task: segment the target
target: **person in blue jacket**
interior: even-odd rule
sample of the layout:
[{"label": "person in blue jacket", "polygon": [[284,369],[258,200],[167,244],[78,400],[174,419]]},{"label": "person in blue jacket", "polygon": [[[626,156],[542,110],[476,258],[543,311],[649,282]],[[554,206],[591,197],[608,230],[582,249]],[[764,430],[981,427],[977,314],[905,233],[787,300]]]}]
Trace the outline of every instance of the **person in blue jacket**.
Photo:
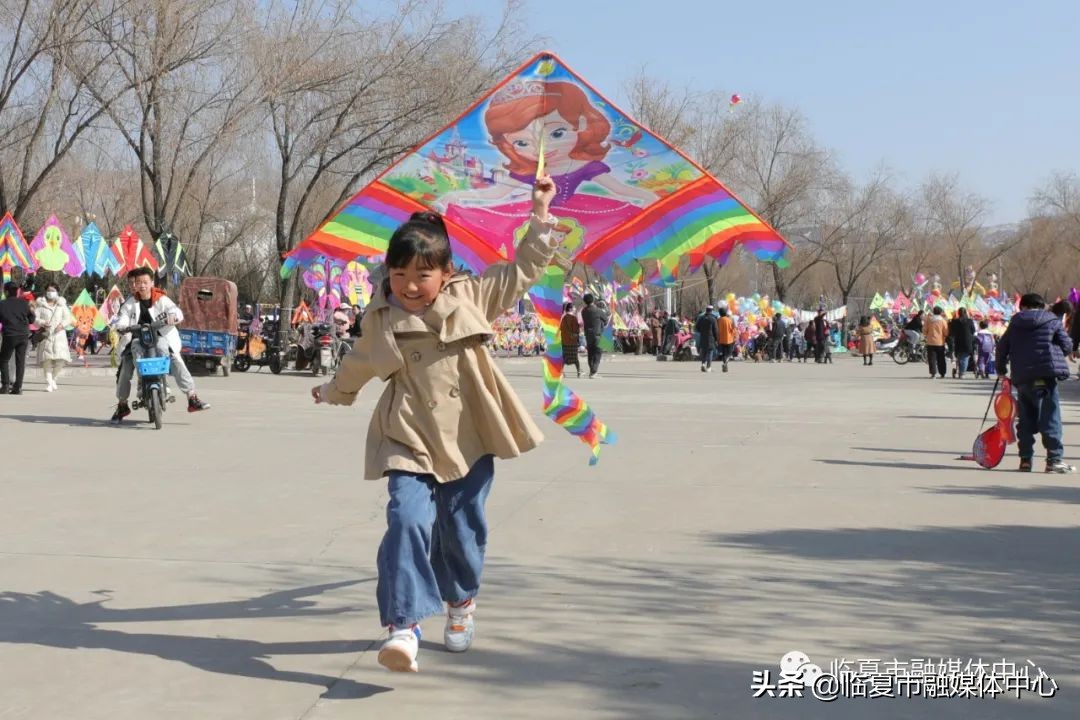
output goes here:
[{"label": "person in blue jacket", "polygon": [[1066,358],[1072,350],[1072,341],[1058,317],[1045,309],[1045,301],[1038,294],[1026,294],[1020,298],[1020,312],[1013,316],[996,349],[996,367],[999,377],[1006,376],[1011,362],[1011,380],[1017,391],[1019,420],[1017,434],[1021,471],[1030,472],[1032,468],[1035,432],[1039,433],[1047,453],[1045,472],[1061,474],[1075,473],[1075,468],[1065,462],[1058,382],[1069,378],[1070,373]]}]

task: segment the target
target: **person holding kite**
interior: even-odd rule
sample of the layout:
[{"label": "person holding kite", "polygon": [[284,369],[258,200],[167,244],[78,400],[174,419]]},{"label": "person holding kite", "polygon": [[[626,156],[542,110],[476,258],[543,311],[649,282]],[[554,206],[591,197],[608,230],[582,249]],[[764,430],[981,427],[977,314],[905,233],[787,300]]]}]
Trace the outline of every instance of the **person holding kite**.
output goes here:
[{"label": "person holding kite", "polygon": [[1035,434],[1039,433],[1047,453],[1045,473],[1068,474],[1075,472],[1075,468],[1065,462],[1058,382],[1069,379],[1070,372],[1066,359],[1072,349],[1072,341],[1058,318],[1045,309],[1045,300],[1038,294],[1025,294],[1019,301],[1020,312],[1014,315],[997,346],[995,363],[998,377],[1007,377],[1010,362],[1012,367],[1011,380],[1017,391],[1019,417],[1017,439],[1020,461],[1019,470],[1026,473],[1032,470]]},{"label": "person holding kite", "polygon": [[367,433],[365,478],[388,478],[387,529],[377,553],[378,580],[376,592],[381,622],[390,631],[378,654],[378,662],[393,671],[416,672],[422,619],[446,611],[444,642],[450,652],[468,651],[475,637],[474,617],[487,541],[485,502],[493,481],[494,457],[508,460],[536,447],[543,436],[483,345],[492,334],[492,321],[514,306],[530,287],[539,281],[559,245],[554,230],[558,221],[547,212],[558,189],[550,177],[538,172],[528,230],[511,263],[494,263],[481,275],[455,274],[449,237],[441,216],[430,212],[416,212],[391,236],[384,261],[390,276],[376,289],[362,321],[363,332],[331,381],[312,390],[315,402],[351,406],[362,387],[376,376],[387,383]]}]

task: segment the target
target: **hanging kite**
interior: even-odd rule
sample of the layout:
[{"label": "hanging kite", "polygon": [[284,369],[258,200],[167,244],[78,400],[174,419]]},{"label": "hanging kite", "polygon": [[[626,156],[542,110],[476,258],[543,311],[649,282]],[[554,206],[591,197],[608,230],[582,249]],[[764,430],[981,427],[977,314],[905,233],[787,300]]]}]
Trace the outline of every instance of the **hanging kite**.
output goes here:
[{"label": "hanging kite", "polygon": [[30,250],[21,231],[10,212],[7,212],[0,221],[0,269],[4,284],[12,279],[12,269],[19,268],[28,273],[34,270],[36,266]]},{"label": "hanging kite", "polygon": [[159,268],[157,272],[159,277],[167,277],[175,285],[179,285],[183,277],[191,275],[191,270],[185,250],[179,239],[167,230],[161,234],[156,242],[155,247],[159,262]]},{"label": "hanging kite", "polygon": [[372,285],[370,279],[370,273],[367,266],[359,261],[354,261],[347,264],[341,276],[339,283],[343,300],[354,306],[358,305],[365,307],[370,303],[372,292]]},{"label": "hanging kite", "polygon": [[323,257],[317,262],[313,263],[307,271],[303,273],[302,278],[305,285],[316,292],[316,307],[323,311],[334,310],[341,305],[342,295],[340,285],[340,278],[344,270],[342,262]]},{"label": "hanging kite", "polygon": [[38,231],[30,245],[30,249],[39,267],[51,271],[61,271],[71,277],[79,277],[84,271],[84,266],[73,245],[67,232],[60,224],[56,216],[52,214],[45,223]]},{"label": "hanging kite", "polygon": [[302,324],[314,322],[314,316],[306,303],[302,299],[293,313],[291,320],[291,325],[295,327]]},{"label": "hanging kite", "polygon": [[70,308],[74,319],[74,343],[79,360],[85,360],[85,351],[90,339],[91,333],[105,329],[108,325],[100,312],[89,292],[84,288]]},{"label": "hanging kite", "polygon": [[100,231],[94,222],[90,222],[83,229],[73,244],[74,251],[82,264],[87,275],[105,277],[108,273],[119,274],[123,268],[123,264],[103,237]]},{"label": "hanging kite", "polygon": [[144,243],[131,226],[127,224],[113,245],[117,255],[123,263],[123,273],[127,273],[138,267],[147,267],[156,272],[160,266],[158,260],[150,246]]},{"label": "hanging kite", "polygon": [[[554,56],[544,52],[534,57],[482,98],[460,118],[405,156],[353,197],[298,247],[294,254],[317,253],[347,261],[384,254],[392,232],[414,212],[433,208],[443,213],[456,260],[478,273],[492,263],[513,259],[515,241],[523,237],[529,222],[531,192],[538,170],[545,168],[558,189],[549,211],[560,220],[555,232],[563,237],[564,260],[585,264],[608,280],[656,278],[673,283],[684,256],[726,262],[738,246],[760,260],[785,265],[786,242],[705,170],[612,105]],[[562,382],[561,344],[557,340],[567,262],[551,267],[531,294],[546,336],[544,412],[592,446],[594,462],[609,431]]]},{"label": "hanging kite", "polygon": [[118,312],[124,301],[124,296],[116,284],[114,284],[103,301],[99,309],[100,316],[106,324],[110,324]]}]

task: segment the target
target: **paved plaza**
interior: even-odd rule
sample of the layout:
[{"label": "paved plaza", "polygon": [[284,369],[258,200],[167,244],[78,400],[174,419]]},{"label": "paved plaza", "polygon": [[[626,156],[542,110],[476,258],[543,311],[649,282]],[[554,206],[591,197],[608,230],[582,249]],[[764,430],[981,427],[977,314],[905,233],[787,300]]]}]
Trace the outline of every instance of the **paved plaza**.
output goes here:
[{"label": "paved plaza", "polygon": [[[212,411],[189,416],[177,402],[156,432],[137,411],[122,428],[109,426],[113,383],[106,370],[74,370],[51,395],[34,369],[21,397],[0,396],[2,519],[0,526],[0,718],[103,720],[355,720],[359,718],[485,719],[760,718],[1077,718],[1080,712],[1080,477],[1015,473],[1015,448],[994,473],[955,459],[970,450],[993,383],[927,380],[925,368],[838,358],[834,366],[735,363],[729,374],[701,374],[696,363],[661,363],[639,356],[606,360],[600,380],[571,382],[620,436],[591,469],[586,447],[541,416],[539,360],[499,361],[547,436],[541,448],[515,461],[497,462],[486,573],[479,601],[477,645],[464,656],[442,651],[442,618],[425,621],[419,675],[389,674],[374,660],[382,632],[375,607],[375,552],[384,529],[385,483],[361,480],[364,434],[381,387],[369,386],[353,408],[315,407],[309,397],[311,375],[255,373],[195,378]],[[795,649],[823,668],[834,658],[1006,660],[1039,665],[1060,687],[1054,698],[939,699],[753,698],[753,672],[768,670],[777,681],[781,657]],[[1080,381],[1063,389],[1067,459],[1080,460]]]}]

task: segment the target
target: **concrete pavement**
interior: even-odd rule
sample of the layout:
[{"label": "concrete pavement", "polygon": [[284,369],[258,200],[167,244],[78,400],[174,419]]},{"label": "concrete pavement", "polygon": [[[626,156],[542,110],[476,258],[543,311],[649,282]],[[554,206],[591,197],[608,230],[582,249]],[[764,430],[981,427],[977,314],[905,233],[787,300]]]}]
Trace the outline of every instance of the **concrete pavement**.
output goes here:
[{"label": "concrete pavement", "polygon": [[[1075,718],[1080,711],[1080,511],[1080,476],[1019,475],[1013,454],[992,474],[954,458],[969,451],[993,383],[926,380],[924,368],[838,358],[834,366],[733,364],[731,373],[700,374],[695,364],[618,357],[605,363],[599,381],[570,381],[620,436],[589,469],[586,448],[540,415],[538,360],[499,361],[548,436],[540,450],[499,464],[489,507],[491,534],[476,646],[463,656],[441,650],[441,618],[426,621],[419,675],[387,674],[374,661],[381,632],[374,603],[375,552],[384,527],[385,486],[359,480],[365,429],[380,388],[370,386],[353,409],[315,407],[308,398],[311,376],[256,374],[195,378],[212,411],[191,416],[173,404],[159,433],[143,422],[111,427],[111,379],[94,372],[66,378],[54,395],[33,375],[21,397],[0,396],[2,519],[0,526],[0,718],[334,720],[348,718]],[[818,700],[751,696],[752,671],[771,670],[793,649],[825,667],[831,658],[1030,658],[1061,685],[1055,698]],[[1080,458],[1080,382],[1065,387],[1066,455]]]}]

